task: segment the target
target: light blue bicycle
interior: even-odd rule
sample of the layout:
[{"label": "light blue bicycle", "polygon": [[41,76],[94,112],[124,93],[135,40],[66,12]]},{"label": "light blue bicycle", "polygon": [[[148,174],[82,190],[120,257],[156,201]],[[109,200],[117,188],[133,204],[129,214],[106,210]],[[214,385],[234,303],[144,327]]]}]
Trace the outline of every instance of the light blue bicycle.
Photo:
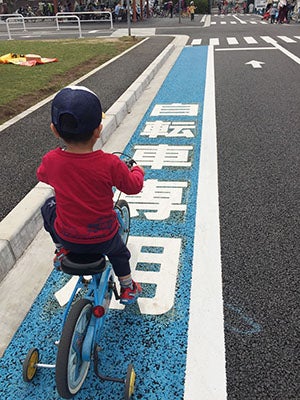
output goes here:
[{"label": "light blue bicycle", "polygon": [[[27,382],[32,381],[39,367],[50,368],[55,368],[57,391],[62,398],[69,399],[76,395],[82,386],[87,375],[91,362],[94,364],[94,372],[101,379],[125,384],[124,399],[129,400],[134,392],[135,378],[135,373],[132,363],[128,367],[125,379],[101,375],[98,368],[98,351],[102,349],[99,345],[113,293],[116,299],[120,298],[116,286],[112,266],[105,256],[69,253],[61,262],[61,270],[68,274],[78,276],[78,280],[64,312],[62,333],[58,346],[56,365],[39,363],[39,352],[37,348],[30,349],[23,363],[23,380]],[[120,227],[119,232],[124,242],[127,243],[130,229],[130,212],[128,204],[125,200],[117,199],[114,208],[117,214]],[[79,289],[85,289],[86,295],[73,303],[75,296]],[[130,169],[134,161],[130,159],[126,163]],[[91,279],[85,279],[88,275]]]}]

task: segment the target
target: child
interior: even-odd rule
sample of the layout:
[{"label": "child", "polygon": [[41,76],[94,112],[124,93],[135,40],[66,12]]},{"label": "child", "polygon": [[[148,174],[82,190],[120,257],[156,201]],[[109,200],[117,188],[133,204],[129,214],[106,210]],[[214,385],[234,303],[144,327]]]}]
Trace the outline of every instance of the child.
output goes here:
[{"label": "child", "polygon": [[56,137],[63,139],[67,149],[58,148],[49,152],[43,157],[42,162],[37,171],[37,176],[39,180],[53,186],[56,195],[47,200],[42,208],[45,229],[49,232],[57,248],[55,262],[69,252],[81,254],[103,254],[107,255],[120,282],[121,290],[121,304],[129,304],[134,303],[141,292],[141,286],[132,280],[129,261],[131,254],[118,233],[118,223],[116,214],[113,208],[113,185],[126,194],[137,194],[143,189],[144,171],[140,166],[134,166],[129,170],[126,164],[115,155],[105,153],[101,150],[94,151],[93,147],[100,136],[102,128],[102,110],[100,101],[96,94],[85,87],[79,86],[69,86],[61,90],[53,99],[51,111],[52,122],[50,127]]},{"label": "child", "polygon": [[194,5],[194,2],[192,1],[191,0],[189,8],[189,12],[191,17],[191,21],[195,20],[194,19],[194,16],[196,8]]},{"label": "child", "polygon": [[275,4],[271,5],[271,6],[269,10],[269,12],[271,20],[271,24],[275,23],[275,20],[277,12],[277,8]]}]

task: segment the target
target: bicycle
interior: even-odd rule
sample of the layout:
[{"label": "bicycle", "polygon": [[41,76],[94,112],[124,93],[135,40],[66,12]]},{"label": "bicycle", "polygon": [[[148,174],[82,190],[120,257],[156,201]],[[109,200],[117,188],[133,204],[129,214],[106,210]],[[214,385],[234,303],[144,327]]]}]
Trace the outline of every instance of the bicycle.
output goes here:
[{"label": "bicycle", "polygon": [[[73,397],[80,391],[88,372],[92,361],[94,365],[94,371],[97,377],[103,380],[124,383],[124,399],[129,400],[134,392],[135,379],[136,375],[132,364],[128,364],[127,373],[125,379],[102,375],[98,368],[98,353],[101,349],[99,342],[102,334],[112,295],[118,300],[120,297],[115,283],[113,270],[111,265],[104,255],[93,255],[69,253],[61,259],[61,270],[65,273],[78,276],[78,280],[64,311],[62,333],[59,341],[55,343],[58,347],[56,364],[43,364],[39,362],[39,351],[35,346],[29,350],[23,364],[23,380],[30,383],[36,374],[38,368],[55,368],[55,375],[57,391],[62,398],[68,399]],[[128,203],[120,198],[120,192],[114,206],[119,222],[119,232],[124,242],[127,243],[130,229],[130,212]],[[86,289],[86,295],[72,304],[76,294],[82,288]],[[128,159],[125,162],[130,169],[136,161]]]}]

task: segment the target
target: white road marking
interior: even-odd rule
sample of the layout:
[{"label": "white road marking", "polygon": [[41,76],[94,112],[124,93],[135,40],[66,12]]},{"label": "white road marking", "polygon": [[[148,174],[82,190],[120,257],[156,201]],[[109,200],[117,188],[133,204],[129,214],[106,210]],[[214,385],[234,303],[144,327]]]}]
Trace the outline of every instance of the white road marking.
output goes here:
[{"label": "white road marking", "polygon": [[257,44],[257,41],[252,37],[244,37],[244,40],[249,44]]},{"label": "white road marking", "polygon": [[295,40],[286,36],[276,36],[285,42],[288,43],[297,43]]},{"label": "white road marking", "polygon": [[265,64],[265,63],[261,61],[252,60],[244,64],[249,65],[250,65],[254,68],[256,69],[258,68],[262,68],[262,65]]},{"label": "white road marking", "polygon": [[239,22],[242,24],[247,24],[247,22],[245,21],[243,21],[240,19],[235,15],[233,15],[233,19],[234,18]]},{"label": "white road marking", "polygon": [[207,70],[203,116],[200,170],[198,185],[197,206],[192,277],[189,329],[184,399],[188,400],[201,398],[207,400],[221,400],[226,399],[225,345],[224,336],[222,288],[219,215],[216,128],[214,65],[214,46],[209,46],[208,51]]},{"label": "white road marking", "polygon": [[219,45],[219,39],[217,38],[210,38],[209,43],[209,45],[215,46],[213,45]]},{"label": "white road marking", "polygon": [[233,45],[238,44],[238,42],[236,38],[234,37],[228,37],[226,38],[229,45]]},{"label": "white road marking", "polygon": [[191,44],[192,46],[197,45],[201,45],[202,39],[194,39]]},{"label": "white road marking", "polygon": [[300,64],[300,58],[295,55],[280,45],[278,44],[276,40],[268,36],[262,36],[260,37],[268,43],[273,45],[274,47],[275,48],[279,50],[294,61],[298,64]]}]

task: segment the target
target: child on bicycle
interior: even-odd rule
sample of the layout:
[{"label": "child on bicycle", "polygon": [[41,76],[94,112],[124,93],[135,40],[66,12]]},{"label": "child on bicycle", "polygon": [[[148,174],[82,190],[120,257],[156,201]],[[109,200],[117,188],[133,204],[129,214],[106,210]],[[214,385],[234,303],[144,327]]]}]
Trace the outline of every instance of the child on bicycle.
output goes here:
[{"label": "child on bicycle", "polygon": [[63,139],[66,149],[57,148],[46,154],[37,170],[37,179],[54,187],[55,196],[47,199],[41,210],[44,221],[44,227],[50,234],[56,246],[55,265],[69,252],[81,254],[104,254],[108,257],[119,280],[121,288],[120,302],[125,305],[134,303],[141,292],[141,286],[132,280],[129,260],[131,255],[118,232],[118,222],[116,214],[113,208],[113,186],[127,194],[137,194],[142,190],[144,178],[144,169],[138,166],[128,169],[127,165],[116,156],[93,148],[101,133],[102,127],[102,108],[98,96],[87,88],[82,86],[69,86],[61,90],[53,99],[51,110],[52,121],[50,127],[56,137]]}]

